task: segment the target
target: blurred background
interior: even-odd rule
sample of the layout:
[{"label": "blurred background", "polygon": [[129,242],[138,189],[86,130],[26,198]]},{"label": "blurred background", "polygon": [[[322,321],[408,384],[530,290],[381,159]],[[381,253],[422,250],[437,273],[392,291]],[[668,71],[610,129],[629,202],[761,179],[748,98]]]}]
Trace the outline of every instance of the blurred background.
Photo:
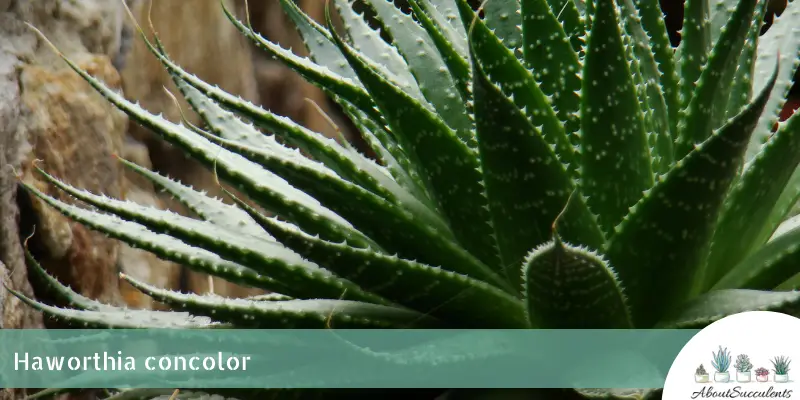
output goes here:
[{"label": "blurred background", "polygon": [[[186,210],[177,202],[155,190],[149,183],[125,171],[112,156],[117,155],[211,193],[222,194],[212,174],[134,123],[94,92],[77,74],[67,68],[22,22],[31,22],[79,65],[154,113],[163,113],[169,120],[178,121],[181,113],[163,88],[177,92],[160,63],[146,49],[118,0],[0,0],[0,213],[0,277],[17,289],[47,301],[49,296],[27,277],[21,243],[30,236],[29,248],[52,274],[84,295],[113,304],[134,307],[160,307],[139,292],[119,282],[119,271],[164,288],[202,293],[212,290],[221,295],[237,297],[257,294],[250,290],[200,275],[103,236],[73,222],[16,189],[18,176],[48,193],[65,198],[30,170],[33,159],[51,174],[77,187],[186,214]],[[146,27],[149,9],[153,24],[171,57],[186,69],[213,84],[333,138],[340,137],[322,113],[329,115],[347,139],[363,149],[348,123],[322,93],[245,40],[222,13],[219,0],[125,0],[139,21]],[[303,43],[276,0],[250,0],[249,11],[254,28],[270,40],[304,55]],[[41,327],[43,320],[0,289],[0,328]],[[661,0],[674,45],[678,43],[684,2],[677,0]],[[324,10],[324,0],[296,0],[309,15],[321,22]],[[226,7],[245,18],[245,0],[224,0]],[[800,105],[800,94],[795,86],[782,118]],[[784,8],[787,0],[770,0],[769,21]],[[200,122],[181,104],[193,123]],[[318,104],[322,112],[305,100]]]}]

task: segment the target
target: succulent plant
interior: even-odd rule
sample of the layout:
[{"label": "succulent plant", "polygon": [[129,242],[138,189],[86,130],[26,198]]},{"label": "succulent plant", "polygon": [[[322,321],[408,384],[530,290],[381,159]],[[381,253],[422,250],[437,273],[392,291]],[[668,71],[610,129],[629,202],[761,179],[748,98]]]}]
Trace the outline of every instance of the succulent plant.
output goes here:
[{"label": "succulent plant", "polygon": [[787,356],[781,356],[771,360],[774,368],[773,370],[776,375],[784,375],[788,374],[789,370],[790,360]]},{"label": "succulent plant", "polygon": [[712,352],[712,365],[716,370],[717,372],[722,373],[727,372],[730,366],[732,359],[730,352],[726,348],[724,349],[720,346],[717,352]]},{"label": "succulent plant", "polygon": [[696,370],[696,375],[701,376],[708,375],[708,372],[705,370],[704,365],[701,364]]},{"label": "succulent plant", "polygon": [[[65,57],[70,66],[121,111],[209,168],[232,187],[225,202],[125,160],[120,162],[186,204],[196,215],[187,217],[82,190],[36,169],[55,186],[92,208],[67,203],[23,183],[28,192],[79,223],[189,268],[275,293],[268,298],[227,301],[204,295],[176,293],[124,276],[135,288],[188,314],[123,310],[84,299],[53,280],[48,281],[75,309],[58,308],[16,295],[54,318],[95,326],[193,328],[224,326],[265,328],[386,327],[573,328],[699,328],[730,314],[748,310],[788,311],[800,304],[800,292],[772,290],[798,273],[800,229],[787,217],[800,192],[800,116],[792,116],[773,131],[797,65],[800,42],[800,2],[793,1],[762,37],[766,0],[687,1],[681,45],[671,47],[658,0],[489,0],[480,14],[464,0],[409,0],[411,15],[384,0],[366,0],[382,31],[375,31],[347,0],[333,0],[347,32],[334,31],[330,12],[323,27],[288,0],[279,0],[305,40],[311,59],[303,58],[267,40],[224,9],[240,33],[330,95],[376,155],[374,159],[205,82],[177,65],[157,40],[142,36],[205,125],[170,122],[128,101]],[[727,371],[729,353],[714,365]]]},{"label": "succulent plant", "polygon": [[757,376],[765,376],[769,374],[769,372],[766,368],[760,367],[754,371]]},{"label": "succulent plant", "polygon": [[734,366],[737,372],[750,372],[753,366],[751,362],[749,357],[745,354],[741,354],[737,356]]}]

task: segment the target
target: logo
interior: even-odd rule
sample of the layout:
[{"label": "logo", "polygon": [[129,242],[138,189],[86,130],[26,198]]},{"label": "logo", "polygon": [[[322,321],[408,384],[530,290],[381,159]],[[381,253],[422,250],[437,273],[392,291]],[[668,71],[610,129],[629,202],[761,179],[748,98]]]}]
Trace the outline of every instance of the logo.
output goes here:
[{"label": "logo", "polygon": [[713,323],[701,331],[686,344],[670,368],[664,388],[663,400],[682,399],[783,399],[800,398],[800,383],[792,378],[792,359],[800,356],[800,342],[796,338],[800,337],[800,319],[784,314],[769,312],[747,312],[726,317]]},{"label": "logo", "polygon": [[[748,354],[737,354],[735,361],[731,366],[733,359],[730,351],[720,345],[716,352],[712,352],[711,365],[713,369],[713,374],[708,373],[703,363],[695,370],[694,379],[695,383],[708,384],[712,381],[720,385],[715,389],[713,385],[705,385],[699,390],[693,393],[691,398],[718,397],[742,397],[753,398],[757,397],[780,398],[790,398],[792,390],[765,384],[773,383],[780,384],[789,383],[790,358],[785,356],[777,356],[771,359],[772,367],[772,374],[767,368],[761,367],[755,369]],[[721,384],[734,384],[738,384],[731,388],[726,388]],[[761,385],[748,385],[755,382]],[[731,375],[735,370],[735,376]]]}]

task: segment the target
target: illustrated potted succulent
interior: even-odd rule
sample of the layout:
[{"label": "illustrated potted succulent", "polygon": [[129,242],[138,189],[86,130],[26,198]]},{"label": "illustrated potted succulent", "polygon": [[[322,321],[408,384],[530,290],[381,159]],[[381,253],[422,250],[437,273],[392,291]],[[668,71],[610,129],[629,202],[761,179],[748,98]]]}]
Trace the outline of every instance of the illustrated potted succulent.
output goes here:
[{"label": "illustrated potted succulent", "polygon": [[775,376],[774,378],[775,382],[788,382],[789,380],[788,374],[789,370],[790,361],[789,357],[781,356],[771,360],[774,367]]},{"label": "illustrated potted succulent", "polygon": [[732,359],[730,352],[726,348],[724,349],[720,346],[718,352],[712,352],[712,365],[716,371],[714,375],[714,381],[721,383],[725,383],[730,381],[730,373],[728,372]]},{"label": "illustrated potted succulent", "polygon": [[736,380],[742,383],[751,381],[751,371],[753,366],[750,360],[748,355],[744,354],[740,354],[737,358],[734,366],[737,372]]},{"label": "illustrated potted succulent", "polygon": [[701,364],[696,370],[695,379],[696,383],[705,383],[709,382],[709,375],[707,371],[705,370],[704,365]]},{"label": "illustrated potted succulent", "polygon": [[756,380],[759,382],[767,382],[768,380],[769,371],[765,368],[761,367],[755,370]]}]

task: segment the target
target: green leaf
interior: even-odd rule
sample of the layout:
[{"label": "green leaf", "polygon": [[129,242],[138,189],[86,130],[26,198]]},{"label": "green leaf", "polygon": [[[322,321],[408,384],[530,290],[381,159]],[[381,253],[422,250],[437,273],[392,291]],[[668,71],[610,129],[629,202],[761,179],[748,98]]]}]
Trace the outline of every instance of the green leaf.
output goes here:
[{"label": "green leaf", "polygon": [[[354,2],[350,0],[332,0],[343,22],[354,49],[377,64],[382,66],[405,88],[407,92],[422,100],[424,97],[419,85],[409,66],[396,47],[389,44],[381,38],[380,32],[374,30],[368,25],[363,16],[358,14],[354,9]],[[329,34],[326,39],[334,49],[338,49]],[[283,3],[292,3],[292,0],[282,0]],[[340,61],[346,63],[346,59],[342,57]]]},{"label": "green leaf", "polygon": [[270,146],[275,141],[267,137],[253,126],[239,121],[230,113],[218,106],[205,96],[209,96],[234,109],[244,108],[248,110],[245,114],[256,114],[256,119],[287,142],[294,145],[307,152],[346,179],[359,184],[379,194],[386,186],[393,190],[397,185],[388,176],[384,169],[360,154],[342,146],[337,142],[315,132],[311,131],[287,118],[271,113],[220,90],[185,72],[171,62],[162,46],[157,42],[158,49],[152,46],[148,40],[147,45],[170,71],[174,82],[190,104],[203,118],[208,123],[210,118],[218,122],[215,126],[221,125],[230,129],[216,129],[214,133],[224,138],[238,140],[255,147]]},{"label": "green leaf", "polygon": [[393,44],[404,57],[411,72],[415,77],[424,96],[444,122],[458,134],[461,139],[468,144],[475,143],[472,134],[472,124],[466,112],[465,103],[456,87],[456,81],[450,73],[446,64],[433,41],[424,29],[411,16],[404,13],[395,6],[392,1],[382,0],[366,0],[365,3],[369,4],[376,12],[379,22],[392,36]]},{"label": "green leaf", "polygon": [[[332,41],[330,35],[324,27],[320,25],[309,16],[301,10],[299,6],[292,0],[279,0],[282,8],[285,13],[291,20],[303,41],[311,59],[317,64],[353,82],[358,86],[363,88],[356,74],[346,61],[341,53]],[[244,29],[254,34],[250,26],[246,26],[242,24],[236,24],[240,31]]]},{"label": "green leaf", "polygon": [[[551,225],[575,190],[575,185],[566,169],[546,141],[542,138],[542,134],[516,106],[511,98],[492,82],[496,77],[487,75],[481,62],[473,58],[475,108],[479,149],[485,189],[505,275],[515,288],[520,286],[519,264],[531,249],[549,240]],[[566,240],[600,249],[604,242],[604,238],[594,217],[582,200],[562,219]]]},{"label": "green leaf", "polygon": [[771,213],[790,180],[793,173],[800,165],[800,118],[792,117],[788,123],[783,125],[765,147],[745,169],[744,174],[739,178],[728,196],[717,227],[706,270],[706,287],[711,287],[730,270],[732,266],[740,262],[767,239],[763,234],[764,227],[768,224]]},{"label": "green leaf", "polygon": [[[182,89],[188,102],[200,115],[210,129],[219,138],[197,131],[209,140],[264,167],[287,181],[294,187],[314,197],[326,207],[344,218],[368,235],[381,232],[374,228],[375,212],[393,220],[397,218],[398,212],[392,212],[384,202],[394,206],[402,205],[437,231],[436,235],[452,239],[452,233],[440,216],[401,187],[384,171],[378,170],[377,166],[367,160],[344,154],[345,149],[339,148],[340,152],[320,140],[321,135],[309,133],[322,153],[345,173],[338,175],[323,165],[308,159],[297,151],[283,146],[272,135],[261,135],[258,146],[236,140],[226,140],[240,133],[246,136],[258,133],[253,126],[245,123],[204,96],[192,87],[184,85]],[[354,198],[361,198],[373,207],[350,207]],[[341,175],[351,180],[341,180]],[[386,213],[391,212],[390,218]]]},{"label": "green leaf", "polygon": [[569,37],[546,0],[521,0],[521,11],[524,16],[521,22],[524,59],[528,66],[532,68],[534,77],[537,81],[543,93],[552,98],[552,105],[555,110],[560,121],[564,123],[566,133],[575,139],[574,144],[578,144],[577,137],[580,126],[578,115],[580,105],[581,77],[580,79],[581,67],[577,53],[570,43]]},{"label": "green leaf", "polygon": [[218,199],[209,196],[204,192],[199,192],[174,180],[142,167],[134,163],[120,158],[121,163],[132,171],[140,175],[175,198],[197,215],[204,220],[230,230],[239,231],[246,234],[262,237],[266,240],[271,240],[267,233],[244,212],[234,206],[225,203]]},{"label": "green leaf", "polygon": [[341,239],[347,237],[351,240],[370,241],[351,227],[348,222],[323,207],[313,198],[287,184],[284,180],[241,157],[217,146],[183,126],[173,124],[161,117],[156,116],[128,101],[120,94],[110,89],[67,58],[62,53],[58,52],[64,61],[102,95],[135,121],[156,133],[169,142],[180,147],[199,161],[203,163],[265,207],[290,219],[297,219],[300,226],[307,230]]},{"label": "green leaf", "polygon": [[479,259],[490,266],[497,266],[499,262],[494,240],[491,235],[488,212],[485,208],[486,200],[482,193],[481,174],[478,169],[477,154],[456,136],[455,132],[445,125],[437,116],[383,77],[371,65],[335,36],[337,43],[366,86],[374,96],[392,131],[409,155],[412,163],[420,167],[429,192],[433,194],[460,243]]},{"label": "green leaf", "polygon": [[391,255],[381,254],[368,249],[358,249],[347,245],[328,242],[306,234],[290,224],[261,215],[251,207],[237,200],[237,204],[244,209],[268,231],[274,235],[283,243],[305,257],[319,263],[339,276],[357,283],[367,290],[382,296],[396,303],[447,321],[454,321],[458,326],[473,327],[493,326],[498,327],[527,327],[522,304],[517,298],[482,281],[448,270]]},{"label": "green leaf", "polygon": [[733,15],[737,4],[740,0],[714,0],[709,2],[708,12],[709,18],[709,27],[710,43],[715,44],[719,39],[721,34],[727,23]]},{"label": "green leaf", "polygon": [[[727,104],[728,95],[733,75],[729,73],[730,69],[735,69],[752,21],[751,17],[756,9],[757,0],[742,0],[738,4],[731,18],[726,25],[718,41],[711,52],[708,61],[696,81],[696,87],[692,92],[691,100],[685,103],[685,108],[681,113],[682,119],[678,129],[678,139],[676,143],[676,159],[680,159],[690,152],[697,144],[706,140],[716,128],[715,121],[721,120],[720,115],[714,115],[714,109],[708,106],[714,104],[718,97],[722,98],[720,104]],[[691,72],[681,70],[685,79],[693,76]],[[682,57],[697,57],[697,53],[683,53]],[[683,31],[686,35],[694,29],[689,29],[684,25]],[[687,10],[690,3],[695,4],[698,0],[687,0]],[[689,41],[691,36],[684,36],[684,41]],[[718,108],[717,113],[721,110],[724,115],[724,108]],[[763,2],[760,6],[764,7],[767,3]]]},{"label": "green leaf", "polygon": [[[681,40],[674,57],[678,60],[678,67],[680,72],[679,95],[681,110],[687,108],[692,100],[696,85],[708,60],[709,52],[712,48],[710,25],[710,13],[709,0],[686,0],[684,4],[684,15],[681,33]],[[679,154],[676,159],[682,158],[683,154]]]},{"label": "green leaf", "polygon": [[376,123],[363,113],[347,102],[341,104],[344,112],[352,121],[370,147],[384,164],[397,183],[411,193],[418,199],[434,210],[438,210],[438,206],[434,204],[427,190],[416,165],[412,164],[406,152],[396,142],[386,127]]},{"label": "green leaf", "polygon": [[717,131],[676,165],[667,175],[659,178],[655,186],[632,208],[631,212],[618,227],[605,252],[606,256],[619,275],[629,298],[636,327],[649,327],[662,315],[699,291],[698,283],[703,281],[702,267],[717,217],[730,184],[739,170],[740,164],[732,161],[741,159],[750,136],[772,88],[777,71],[772,82],[743,112]]},{"label": "green leaf", "polygon": [[[519,54],[516,50],[522,46],[522,39],[519,27],[522,23],[522,19],[520,11],[521,7],[520,0],[492,0],[485,2],[483,9],[485,16],[484,22],[502,42],[507,48],[512,50],[514,54]],[[469,27],[469,22],[464,24]]]},{"label": "green leaf", "polygon": [[588,198],[589,206],[599,217],[600,226],[607,232],[611,232],[627,213],[629,208],[641,198],[644,191],[653,186],[653,176],[649,146],[639,101],[632,77],[632,73],[627,62],[616,9],[610,0],[597,3],[592,29],[589,35],[584,63],[581,114],[582,163],[581,168],[582,191]]},{"label": "green leaf", "polygon": [[711,289],[744,288],[746,289],[771,290],[799,272],[800,258],[800,231],[797,217],[785,222],[772,238],[764,245],[756,250],[748,257],[736,264],[728,264],[726,269],[721,272],[725,274]]},{"label": "green leaf", "polygon": [[25,245],[24,249],[27,262],[30,267],[29,271],[32,271],[44,284],[48,291],[55,295],[56,299],[65,303],[71,307],[82,310],[92,310],[96,311],[107,310],[112,310],[115,308],[105,304],[83,296],[70,288],[62,284],[55,278],[48,273],[37,261]]},{"label": "green leaf", "polygon": [[677,134],[677,126],[681,104],[679,97],[679,82],[676,70],[676,65],[673,47],[671,46],[659,0],[633,0],[641,19],[641,25],[650,38],[650,43],[654,58],[660,72],[660,81],[670,121],[670,130],[674,139]]},{"label": "green leaf", "polygon": [[[317,266],[304,260],[300,256],[278,243],[259,236],[245,234],[241,231],[234,229],[227,229],[194,219],[169,211],[141,205],[133,202],[114,199],[75,188],[56,179],[42,170],[36,169],[52,184],[69,195],[103,211],[111,213],[130,221],[138,223],[156,232],[170,235],[191,245],[211,251],[226,259],[249,267],[259,271],[269,271],[269,275],[281,280],[289,281],[293,279],[293,275],[299,272],[318,270]],[[275,271],[269,270],[276,267]]]},{"label": "green leaf", "polygon": [[557,17],[564,31],[569,37],[570,42],[573,48],[576,53],[583,53],[583,49],[586,32],[583,17],[575,0],[547,0],[552,11]]},{"label": "green leaf", "polygon": [[[424,215],[414,214],[403,208],[388,202],[323,172],[311,169],[294,168],[290,163],[280,159],[272,152],[245,146],[228,141],[219,140],[220,144],[235,151],[264,166],[272,169],[306,192],[320,199],[333,210],[349,220],[362,232],[366,233],[388,252],[401,254],[498,284],[503,284],[496,275],[470,256],[452,240],[452,234],[445,225],[435,225],[436,220]],[[420,224],[420,218],[426,222]],[[359,205],[353,206],[354,200]]]},{"label": "green leaf", "polygon": [[292,300],[292,297],[276,293],[270,293],[266,294],[246,297],[246,299],[254,301],[279,301]]},{"label": "green leaf", "polygon": [[297,56],[289,50],[283,48],[279,45],[267,40],[240,21],[228,10],[223,6],[225,14],[238,30],[255,44],[257,48],[265,51],[299,74],[310,83],[344,98],[351,102],[362,110],[369,113],[375,107],[371,97],[358,82],[341,75],[329,68],[315,63],[307,58]]},{"label": "green leaf", "polygon": [[755,18],[753,23],[750,28],[746,41],[738,62],[726,109],[726,117],[731,118],[740,112],[742,108],[748,104],[752,98],[753,92],[753,78],[755,74],[755,64],[760,33],[764,24],[764,19],[766,8],[761,8],[761,10]]},{"label": "green leaf", "polygon": [[664,173],[669,169],[674,161],[673,146],[673,134],[667,104],[664,96],[660,72],[651,45],[651,41],[642,25],[640,17],[633,0],[619,0],[620,6],[621,18],[624,23],[624,30],[631,42],[627,46],[630,53],[628,57],[631,61],[631,72],[637,79],[638,93],[642,107],[644,121],[648,134],[655,137],[655,144],[652,148],[653,156],[653,170],[658,173]]},{"label": "green leaf", "polygon": [[[175,83],[193,107],[203,112],[227,119],[233,118],[205,96],[207,96],[223,105],[254,118],[259,123],[283,139],[307,152],[343,177],[377,193],[384,193],[388,190],[397,193],[402,192],[397,183],[393,182],[384,169],[362,155],[344,148],[335,141],[307,129],[284,117],[273,114],[222,91],[185,72],[170,61],[165,54],[157,54],[172,73]],[[225,138],[238,140],[257,147],[270,144],[269,139],[250,125],[235,121],[221,120],[218,122],[223,125],[236,125],[236,129],[219,129],[215,133]]]},{"label": "green leaf", "polygon": [[530,71],[525,68],[484,23],[475,13],[465,0],[456,0],[465,25],[471,26],[469,39],[473,56],[481,62],[486,73],[496,79],[493,83],[497,85],[506,93],[513,96],[514,102],[528,117],[533,125],[539,128],[548,142],[556,147],[556,151],[562,161],[573,175],[577,169],[576,156],[576,151],[571,140],[576,139],[568,136],[562,123],[558,118],[551,102],[539,87]]},{"label": "green leaf", "polygon": [[777,292],[740,289],[715,291],[705,294],[684,305],[678,313],[669,317],[662,322],[658,324],[658,328],[667,329],[687,329],[702,328],[727,316],[747,311],[770,311],[796,315],[800,308],[800,292],[793,291],[789,292]]},{"label": "green leaf", "polygon": [[796,290],[800,289],[800,272],[791,278],[782,283],[773,289],[775,291],[787,291]]},{"label": "green leaf", "polygon": [[224,278],[234,283],[250,286],[267,290],[285,290],[284,286],[265,276],[259,274],[251,269],[229,261],[224,260],[215,254],[202,249],[193,247],[170,236],[155,233],[136,223],[123,220],[116,217],[87,210],[61,202],[49,197],[31,186],[23,185],[29,191],[66,216],[108,236],[122,241],[134,247],[148,251],[165,260],[175,262],[201,273],[206,273]]},{"label": "green leaf", "polygon": [[595,253],[584,248],[564,244],[556,233],[555,239],[533,250],[526,258],[523,264],[523,282],[531,325],[545,329],[620,329],[633,328],[630,315],[622,289],[616,275],[605,260]]},{"label": "green leaf", "polygon": [[457,0],[422,0],[430,3],[437,12],[444,19],[440,20],[447,23],[452,31],[453,39],[457,43],[453,43],[464,52],[462,53],[466,62],[468,55],[467,32],[461,21],[457,4]]},{"label": "green leaf", "polygon": [[790,216],[794,209],[800,199],[800,166],[792,174],[786,186],[773,207],[767,222],[763,228],[761,233],[756,242],[760,243],[764,243],[774,234],[781,224],[785,223],[785,219]]},{"label": "green leaf", "polygon": [[[580,395],[583,399],[598,400],[656,400],[662,398],[662,394],[663,390],[659,388],[643,389],[637,389],[627,388],[623,389],[615,388],[597,388],[593,389],[573,389],[575,393]],[[636,357],[638,363],[641,358]]]},{"label": "green leaf", "polygon": [[[739,107],[734,110],[729,110],[727,105],[731,102],[734,89],[738,86],[745,86],[744,90],[751,90],[746,87],[752,84],[751,78],[753,71],[753,53],[756,40],[761,29],[766,8],[766,1],[757,0],[758,4],[755,15],[751,15],[752,19],[741,48],[735,60],[731,59],[731,65],[725,67],[720,79],[723,83],[717,92],[711,105],[711,126],[715,128],[720,126],[725,119],[738,114],[742,107],[748,103],[749,99],[742,99],[741,93],[735,93],[739,98]],[[732,8],[727,12],[723,13],[733,12],[736,8]],[[749,71],[747,65],[750,61]],[[716,14],[711,16],[716,19]],[[734,79],[743,78],[739,81]],[[712,28],[714,24],[712,19]]]},{"label": "green leaf", "polygon": [[[311,58],[320,65],[333,69],[346,69],[351,77],[357,81],[357,76],[334,42],[329,32],[301,11],[294,2],[282,0],[282,4],[300,30],[301,35],[304,39],[311,54]],[[360,120],[367,120],[374,125],[376,120],[380,122],[381,130],[385,123],[379,112],[373,109],[368,109],[366,113],[355,104],[329,91],[325,90],[344,110],[368,141],[371,148],[391,169],[393,161],[397,161],[405,169],[401,175],[413,175],[417,173],[408,165],[407,158],[390,135],[379,135],[380,132],[376,132],[377,137],[373,137],[369,132],[365,133]],[[258,115],[265,113],[256,106],[248,104],[249,108],[260,110],[255,113],[251,110],[245,110],[244,115],[249,115],[260,125]],[[398,176],[399,170],[391,170],[399,183],[404,184]],[[192,84],[206,94],[207,89],[193,82]],[[416,86],[416,97],[421,100],[422,96]],[[210,95],[214,100],[227,104],[218,98]],[[216,96],[230,96],[226,93],[222,92]],[[394,47],[391,54],[396,54]],[[369,141],[369,139],[377,139],[377,141]],[[382,57],[378,56],[378,63]]]},{"label": "green leaf", "polygon": [[[207,270],[211,274],[236,282],[256,283],[268,290],[277,291],[294,297],[321,296],[339,298],[345,292],[347,299],[383,302],[378,296],[366,293],[351,283],[338,279],[328,272],[305,260],[277,243],[258,239],[164,211],[95,195],[72,188],[51,178],[51,182],[76,197],[95,206],[118,214],[124,220],[66,204],[50,197],[27,184],[23,184],[29,191],[66,216],[89,227],[148,251],[168,260],[186,264]],[[235,261],[245,261],[246,268]],[[181,236],[188,244],[181,241],[175,235]],[[160,234],[147,230],[144,225]],[[192,242],[200,247],[191,247]],[[218,250],[221,254],[211,253]]]},{"label": "green leaf", "polygon": [[[468,102],[471,98],[470,88],[471,76],[470,66],[467,59],[468,55],[466,49],[466,35],[459,37],[445,17],[427,0],[408,0],[416,18],[428,34],[438,50],[454,81],[463,101],[466,105],[466,111],[471,113]],[[424,9],[421,4],[425,4]]]},{"label": "green leaf", "polygon": [[221,297],[217,295],[202,295],[176,292],[158,288],[124,275],[121,277],[139,290],[156,300],[177,309],[212,318],[219,321],[232,324],[239,328],[268,329],[314,329],[335,328],[339,329],[390,328],[421,326],[433,326],[436,320],[411,310],[352,301],[319,299],[305,300],[292,300],[265,302]]},{"label": "green leaf", "polygon": [[136,310],[110,307],[101,311],[64,309],[51,306],[37,302],[10,288],[6,287],[8,291],[17,297],[24,303],[52,318],[78,327],[89,328],[134,329],[191,329],[228,328],[229,326],[215,322],[206,317],[196,317],[187,313],[143,310]]},{"label": "green leaf", "polygon": [[767,104],[752,138],[746,155],[748,162],[760,151],[762,146],[772,134],[774,125],[778,122],[779,116],[793,82],[800,58],[800,30],[796,29],[797,23],[800,19],[800,2],[794,1],[787,3],[786,8],[780,16],[775,16],[773,24],[759,40],[753,85],[756,92],[768,82],[773,65],[777,62],[780,70],[778,80]]}]

